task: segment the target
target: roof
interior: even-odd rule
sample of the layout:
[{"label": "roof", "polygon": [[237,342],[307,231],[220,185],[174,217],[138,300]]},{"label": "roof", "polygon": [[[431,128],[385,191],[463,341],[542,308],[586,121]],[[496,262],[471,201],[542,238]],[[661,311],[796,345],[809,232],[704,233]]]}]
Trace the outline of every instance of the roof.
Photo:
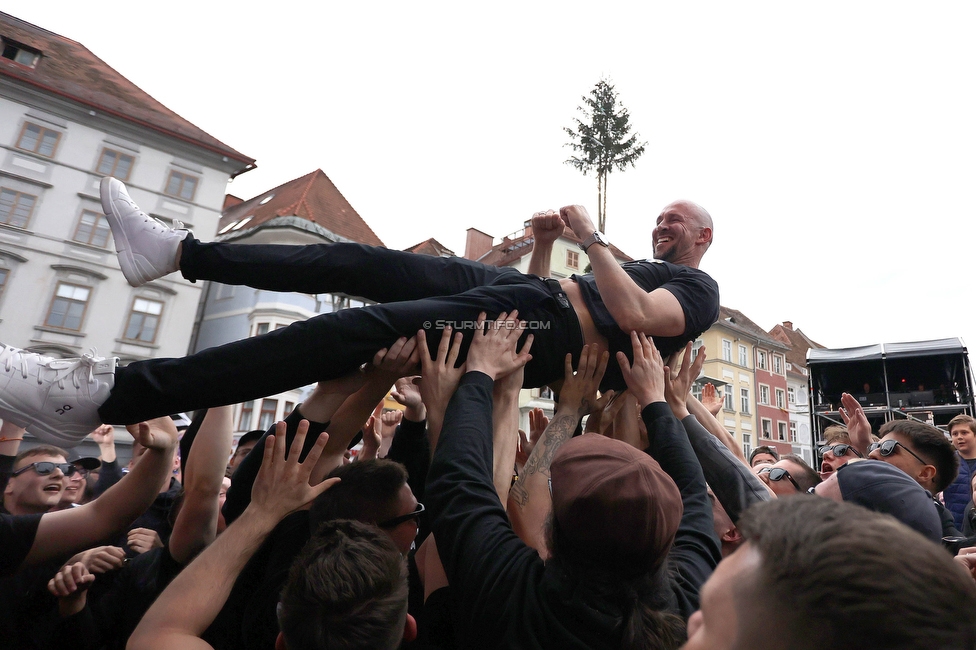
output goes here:
[{"label": "roof", "polygon": [[[490,265],[499,266],[506,266],[532,252],[534,239],[531,227],[527,227],[503,238],[501,242],[493,247],[477,261]],[[610,244],[609,249],[616,259],[626,262],[634,260],[614,245]],[[561,237],[577,244],[582,242],[571,229],[566,228]]]},{"label": "roof", "polygon": [[728,329],[739,333],[749,337],[764,345],[783,350],[788,350],[788,346],[782,342],[771,337],[769,334],[741,312],[721,305],[720,310],[719,318],[716,323]]},{"label": "roof", "polygon": [[232,229],[240,233],[280,217],[297,217],[314,223],[348,241],[380,246],[385,245],[354,209],[322,170],[318,169],[306,175],[283,184],[246,201],[227,208],[223,213],[218,225],[218,234],[228,233]]},{"label": "roof", "polygon": [[437,257],[456,257],[455,253],[433,238],[431,238],[405,249],[406,252],[411,252],[419,254],[424,254]]},{"label": "roof", "polygon": [[806,365],[807,351],[811,349],[822,349],[824,346],[814,341],[804,334],[801,330],[792,328],[792,322],[787,322],[783,324],[778,324],[771,329],[769,333],[772,337],[789,345],[791,349],[786,354],[787,360],[791,365],[805,367]]},{"label": "roof", "polygon": [[126,120],[169,136],[198,146],[241,163],[247,170],[255,160],[226,145],[164,106],[101,60],[81,44],[0,11],[0,34],[3,38],[39,51],[42,55],[33,68],[0,56],[0,76],[76,102],[88,108]]},{"label": "roof", "polygon": [[962,340],[957,337],[924,341],[896,343],[886,343],[840,349],[812,349],[808,351],[808,359],[811,364],[888,359],[898,358],[943,355],[967,354],[967,350]]}]

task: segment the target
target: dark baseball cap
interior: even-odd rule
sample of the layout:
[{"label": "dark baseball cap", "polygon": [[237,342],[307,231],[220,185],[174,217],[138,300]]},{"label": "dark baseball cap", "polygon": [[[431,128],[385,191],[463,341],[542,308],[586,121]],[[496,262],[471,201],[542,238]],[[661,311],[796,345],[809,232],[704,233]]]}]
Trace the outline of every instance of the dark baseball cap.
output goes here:
[{"label": "dark baseball cap", "polygon": [[847,463],[837,474],[837,480],[843,500],[861,505],[871,510],[891,515],[906,525],[937,543],[941,543],[942,535],[941,518],[937,512],[931,495],[906,473],[891,464],[876,460],[865,460]]},{"label": "dark baseball cap", "polygon": [[87,470],[93,470],[99,468],[102,462],[97,458],[88,456],[80,456],[79,452],[72,448],[68,455],[67,461],[77,466]]},{"label": "dark baseball cap", "polygon": [[679,490],[671,478],[652,457],[626,443],[596,434],[584,434],[565,443],[556,454],[550,468],[554,519],[565,539],[575,550],[590,556],[595,563],[618,568],[645,571],[658,568],[666,559],[683,513],[683,507]]}]

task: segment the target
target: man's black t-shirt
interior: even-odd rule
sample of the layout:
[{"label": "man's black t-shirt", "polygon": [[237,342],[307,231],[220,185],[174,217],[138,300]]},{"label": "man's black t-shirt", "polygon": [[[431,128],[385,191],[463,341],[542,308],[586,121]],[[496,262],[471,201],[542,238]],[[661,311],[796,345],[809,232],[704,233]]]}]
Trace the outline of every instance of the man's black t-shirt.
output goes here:
[{"label": "man's black t-shirt", "polygon": [[[698,269],[657,260],[641,260],[620,265],[637,285],[647,292],[662,288],[673,294],[681,306],[685,317],[685,330],[681,335],[672,337],[654,337],[654,342],[664,358],[681,349],[686,343],[693,340],[715,323],[719,315],[719,291],[717,283],[706,273]],[[600,295],[594,276],[588,274],[583,276],[575,275],[571,277],[579,285],[582,295],[597,329],[607,340],[610,348],[610,361],[600,389],[621,389],[626,386],[615,360],[616,351],[623,351],[632,362],[632,345],[629,332],[623,332],[614,320]]]}]

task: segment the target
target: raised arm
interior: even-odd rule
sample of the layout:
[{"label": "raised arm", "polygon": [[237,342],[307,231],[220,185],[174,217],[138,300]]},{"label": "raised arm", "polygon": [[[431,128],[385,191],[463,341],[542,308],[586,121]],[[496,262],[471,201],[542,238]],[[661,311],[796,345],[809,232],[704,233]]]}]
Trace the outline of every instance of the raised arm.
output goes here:
[{"label": "raised arm", "polygon": [[566,354],[564,371],[565,377],[556,412],[529,457],[518,480],[509,493],[508,513],[513,528],[528,545],[536,549],[543,558],[548,557],[548,550],[545,542],[544,523],[551,509],[551,496],[549,491],[550,465],[558,449],[571,438],[583,416],[590,411],[597,400],[597,389],[608,364],[609,352],[601,351],[596,345],[583,346],[577,371],[573,372],[571,354]]},{"label": "raised arm", "polygon": [[[638,286],[618,263],[608,248],[600,245],[591,245],[586,251],[600,295],[614,320],[623,331],[637,331],[652,336],[679,336],[685,332],[685,314],[677,298],[665,289],[659,288],[648,293]],[[578,205],[563,207],[559,213],[580,239],[585,241],[596,229],[585,208]]]},{"label": "raised arm", "polygon": [[215,539],[219,509],[218,498],[233,440],[232,405],[209,409],[192,444],[192,451],[188,457],[183,473],[184,501],[174,525],[169,542],[169,553],[179,564],[184,564]]},{"label": "raised arm", "polygon": [[130,472],[100,497],[85,505],[43,515],[40,520],[35,539],[25,561],[30,565],[57,555],[85,549],[104,539],[110,538],[124,530],[151,505],[158,493],[160,485],[171,472],[173,455],[178,444],[177,432],[172,418],[164,417],[128,427],[134,439],[147,448]]},{"label": "raised arm", "polygon": [[531,223],[533,238],[533,245],[528,268],[528,273],[543,277],[549,277],[551,272],[551,256],[554,242],[564,233],[565,225],[559,214],[552,210],[537,212],[532,216]]},{"label": "raised arm", "polygon": [[506,506],[508,502],[508,495],[511,487],[519,440],[518,428],[520,415],[519,406],[519,395],[524,376],[524,368],[520,368],[495,382],[493,392],[493,474],[495,487],[501,503]]},{"label": "raised arm", "polygon": [[212,544],[175,578],[147,612],[130,638],[127,648],[143,650],[178,650],[211,647],[200,638],[224,604],[239,573],[275,525],[288,514],[304,506],[340,479],[333,479],[314,485],[309,484],[311,471],[325,446],[327,434],[320,436],[302,464],[298,461],[305,439],[307,424],[299,428],[287,459],[285,455],[285,424],[279,423],[277,434],[268,438],[261,467],[253,486],[252,499],[244,513]]},{"label": "raised arm", "polygon": [[842,393],[842,406],[840,413],[844,422],[847,427],[852,446],[860,452],[863,457],[867,457],[871,439],[872,429],[857,399],[848,393]]}]

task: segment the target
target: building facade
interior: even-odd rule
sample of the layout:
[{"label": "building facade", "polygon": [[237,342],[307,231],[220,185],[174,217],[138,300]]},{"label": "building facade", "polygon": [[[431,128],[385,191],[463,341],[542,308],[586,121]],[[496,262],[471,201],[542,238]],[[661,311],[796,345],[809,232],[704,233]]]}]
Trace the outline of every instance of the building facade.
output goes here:
[{"label": "building facade", "polygon": [[0,12],[0,246],[0,342],[58,357],[76,357],[93,348],[102,356],[120,356],[121,363],[154,357],[182,356],[187,352],[201,289],[175,274],[134,289],[128,285],[119,270],[111,234],[98,197],[100,177],[111,175],[125,181],[135,202],[163,222],[183,221],[204,239],[214,236],[228,180],[253,167],[253,160],[220,142],[155,101],[80,44]]}]

